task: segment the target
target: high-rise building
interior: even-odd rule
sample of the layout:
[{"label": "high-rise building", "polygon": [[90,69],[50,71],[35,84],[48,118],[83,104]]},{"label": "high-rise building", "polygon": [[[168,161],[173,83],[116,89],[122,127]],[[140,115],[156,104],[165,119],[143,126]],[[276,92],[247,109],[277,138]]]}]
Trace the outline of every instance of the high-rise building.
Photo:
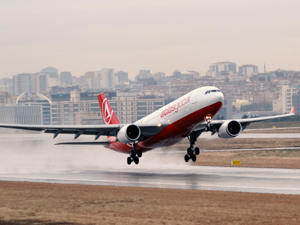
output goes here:
[{"label": "high-rise building", "polygon": [[246,75],[251,75],[258,74],[258,67],[253,65],[247,64],[248,65],[243,65],[239,67],[239,74]]},{"label": "high-rise building", "polygon": [[95,82],[97,83],[97,87],[99,83],[99,88],[110,88],[114,87],[115,83],[114,73],[114,69],[110,68],[103,68],[102,70],[98,71],[95,72]]},{"label": "high-rise building", "polygon": [[48,89],[48,76],[42,73],[28,74],[23,73],[23,74],[14,75],[12,84],[13,83],[12,87],[13,91],[12,91],[14,95],[19,95],[23,93],[34,93],[38,92],[43,93]]},{"label": "high-rise building", "polygon": [[96,80],[96,72],[92,71],[88,72],[85,73],[86,80],[87,86],[88,84],[88,89],[97,90],[95,89],[100,89],[100,82],[97,78]]},{"label": "high-rise building", "polygon": [[60,81],[61,85],[72,85],[72,76],[71,72],[61,72],[60,75]]},{"label": "high-rise building", "polygon": [[32,74],[27,74],[23,73],[23,74],[14,75],[13,78],[13,94],[15,95],[19,95],[25,92],[25,93],[29,93],[33,92],[34,87],[34,75]]},{"label": "high-rise building", "polygon": [[210,66],[210,70],[208,74],[213,77],[216,77],[221,76],[222,72],[226,72],[234,74],[236,74],[236,63],[230,62],[219,62],[215,63]]},{"label": "high-rise building", "polygon": [[128,80],[128,74],[127,72],[119,71],[115,73],[115,84],[124,82]]},{"label": "high-rise building", "polygon": [[36,92],[43,93],[45,93],[47,91],[48,87],[48,82],[47,75],[42,73],[38,73],[36,79],[37,79],[37,83],[36,81],[37,85]]},{"label": "high-rise building", "polygon": [[90,71],[85,73],[86,82],[88,86],[89,89],[97,90],[98,89],[114,88],[115,85],[119,83],[124,82],[128,80],[128,73],[123,71],[114,72],[114,68],[104,68],[98,71]]},{"label": "high-rise building", "polygon": [[293,96],[294,96],[298,94],[298,89],[294,87],[291,87],[287,85],[283,85],[282,88],[282,93],[281,97],[282,103],[282,113],[286,113],[290,112],[291,109],[293,105]]}]

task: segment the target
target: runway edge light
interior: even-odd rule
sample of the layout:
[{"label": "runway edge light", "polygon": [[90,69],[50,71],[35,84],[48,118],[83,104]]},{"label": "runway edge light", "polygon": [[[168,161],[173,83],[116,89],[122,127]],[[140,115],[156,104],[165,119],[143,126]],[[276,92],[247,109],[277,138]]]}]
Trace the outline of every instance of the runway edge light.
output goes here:
[{"label": "runway edge light", "polygon": [[231,163],[231,165],[241,165],[241,161],[239,160],[232,160]]}]

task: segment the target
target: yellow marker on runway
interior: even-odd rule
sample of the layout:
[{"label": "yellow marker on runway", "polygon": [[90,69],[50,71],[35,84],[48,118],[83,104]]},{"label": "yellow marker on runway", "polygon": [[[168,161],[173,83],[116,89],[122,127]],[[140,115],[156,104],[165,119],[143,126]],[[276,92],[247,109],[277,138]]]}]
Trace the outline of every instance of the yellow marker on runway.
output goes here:
[{"label": "yellow marker on runway", "polygon": [[231,165],[241,165],[241,161],[239,160],[232,160],[231,163]]}]

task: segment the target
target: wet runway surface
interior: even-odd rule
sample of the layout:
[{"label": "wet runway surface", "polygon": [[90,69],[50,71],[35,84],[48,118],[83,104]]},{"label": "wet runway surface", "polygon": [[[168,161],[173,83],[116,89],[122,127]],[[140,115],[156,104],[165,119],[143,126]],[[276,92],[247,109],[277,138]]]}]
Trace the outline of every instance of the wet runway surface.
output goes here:
[{"label": "wet runway surface", "polygon": [[[269,139],[275,138],[278,139],[299,139],[300,137],[300,133],[251,133],[243,132],[238,136],[235,138],[248,139]],[[200,138],[208,138],[212,135],[209,133],[205,133],[201,134]],[[217,137],[217,134],[214,135]]]},{"label": "wet runway surface", "polygon": [[[73,137],[67,136],[54,141],[49,135],[22,135],[0,135],[0,142],[1,146],[0,155],[0,180],[60,183],[125,186],[186,189],[209,190],[250,192],[288,194],[300,194],[300,170],[292,169],[266,169],[258,168],[191,166],[183,161],[183,153],[171,150],[166,153],[160,150],[155,150],[145,154],[141,159],[139,165],[132,165],[128,166],[126,163],[126,155],[111,151],[98,146],[90,146],[86,147],[80,146],[55,146],[54,144],[59,141],[69,140]],[[88,137],[83,140],[90,140],[92,137]]]},{"label": "wet runway surface", "polygon": [[300,170],[282,169],[239,168],[219,167],[202,167],[181,166],[177,167],[164,167],[157,169],[153,168],[149,169],[132,169],[129,167],[126,169],[111,169],[108,171],[99,170],[73,171],[66,171],[54,174],[49,173],[21,174],[14,174],[6,175],[0,174],[0,180],[21,181],[80,184],[105,185],[142,187],[165,188],[187,189],[208,190],[231,191],[267,193],[290,194],[300,194]]}]

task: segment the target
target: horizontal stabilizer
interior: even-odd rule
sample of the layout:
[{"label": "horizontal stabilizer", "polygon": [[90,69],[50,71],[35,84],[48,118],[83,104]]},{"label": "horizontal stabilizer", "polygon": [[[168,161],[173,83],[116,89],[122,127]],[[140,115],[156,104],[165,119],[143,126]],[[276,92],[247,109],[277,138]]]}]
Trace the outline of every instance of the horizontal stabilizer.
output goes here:
[{"label": "horizontal stabilizer", "polygon": [[96,142],[65,142],[54,144],[57,145],[105,145],[109,146],[110,142],[98,142],[94,141]]}]

